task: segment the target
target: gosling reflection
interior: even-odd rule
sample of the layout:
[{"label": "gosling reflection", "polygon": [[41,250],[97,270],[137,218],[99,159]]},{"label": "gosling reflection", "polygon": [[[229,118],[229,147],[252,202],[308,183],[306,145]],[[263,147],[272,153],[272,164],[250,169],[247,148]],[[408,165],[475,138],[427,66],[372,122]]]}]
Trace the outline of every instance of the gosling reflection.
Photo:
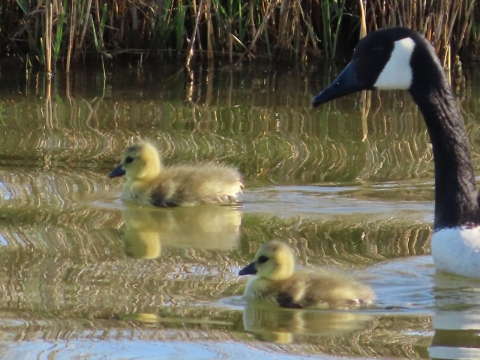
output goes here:
[{"label": "gosling reflection", "polygon": [[130,229],[126,228],[124,234],[124,238],[125,252],[128,256],[136,258],[153,259],[159,257],[161,253],[161,243],[159,231],[136,229]]},{"label": "gosling reflection", "polygon": [[119,321],[120,320],[141,322],[147,324],[155,324],[159,321],[159,317],[155,314],[151,313],[133,313],[129,314],[126,314],[118,316]]},{"label": "gosling reflection", "polygon": [[123,211],[123,218],[125,223],[124,240],[126,255],[138,258],[152,259],[161,256],[163,244],[178,247],[189,247],[205,249],[230,250],[236,248],[239,242],[239,232],[241,221],[241,214],[238,208],[232,207],[202,206],[200,207],[181,207],[173,209],[150,209],[130,207]]},{"label": "gosling reflection", "polygon": [[375,297],[373,291],[369,286],[362,284],[343,274],[331,273],[320,270],[316,271],[301,269],[295,270],[295,260],[291,248],[284,242],[277,240],[273,240],[260,247],[255,256],[254,261],[240,271],[239,275],[257,274],[247,284],[244,295],[248,299],[257,299],[276,304],[282,307],[293,308],[341,308],[346,309],[371,304]]},{"label": "gosling reflection", "polygon": [[254,333],[259,340],[281,343],[289,343],[294,341],[295,335],[314,335],[337,336],[347,333],[361,330],[368,326],[368,322],[373,319],[373,316],[357,312],[345,312],[309,311],[305,310],[299,311],[293,311],[276,307],[266,306],[260,302],[249,302],[243,313],[244,330]]}]

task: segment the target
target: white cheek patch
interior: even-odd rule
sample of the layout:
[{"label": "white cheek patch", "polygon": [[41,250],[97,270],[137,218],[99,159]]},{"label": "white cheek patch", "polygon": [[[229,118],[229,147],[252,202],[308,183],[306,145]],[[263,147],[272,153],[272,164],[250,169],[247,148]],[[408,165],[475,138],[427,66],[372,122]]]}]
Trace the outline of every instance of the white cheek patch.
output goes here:
[{"label": "white cheek patch", "polygon": [[409,37],[396,41],[395,42],[394,47],[389,60],[373,86],[377,89],[399,89],[406,90],[410,88],[412,81],[413,73],[410,64],[410,60],[416,43]]}]

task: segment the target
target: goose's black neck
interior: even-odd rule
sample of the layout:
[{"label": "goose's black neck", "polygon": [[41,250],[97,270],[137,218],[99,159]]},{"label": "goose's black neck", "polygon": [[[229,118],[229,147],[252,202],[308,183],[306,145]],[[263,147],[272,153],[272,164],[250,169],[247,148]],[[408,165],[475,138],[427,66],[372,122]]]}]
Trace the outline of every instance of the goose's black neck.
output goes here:
[{"label": "goose's black neck", "polygon": [[[432,58],[432,64],[425,63],[425,55],[417,58],[414,54],[411,60],[414,81],[409,91],[423,115],[430,135],[433,151],[435,170],[435,211],[434,230],[450,227],[480,225],[480,215],[477,191],[469,148],[469,143],[464,122],[452,91],[446,79],[444,72],[436,58]],[[417,72],[415,74],[415,69],[422,69]]]}]

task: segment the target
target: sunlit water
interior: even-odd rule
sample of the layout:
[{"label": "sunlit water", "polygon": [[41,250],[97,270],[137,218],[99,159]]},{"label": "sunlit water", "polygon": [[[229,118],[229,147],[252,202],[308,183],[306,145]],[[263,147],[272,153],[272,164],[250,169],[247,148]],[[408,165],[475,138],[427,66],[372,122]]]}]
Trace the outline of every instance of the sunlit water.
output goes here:
[{"label": "sunlit water", "polygon": [[[49,89],[40,73],[25,75],[25,70],[2,71],[0,97],[0,191],[2,202],[0,216],[0,357],[8,359],[134,358],[139,359],[236,359],[259,357],[267,359],[322,358],[480,358],[480,282],[435,273],[429,247],[433,217],[433,164],[428,137],[422,119],[407,93],[373,93],[367,99],[353,95],[314,110],[310,107],[311,97],[329,82],[321,69],[277,69],[266,66],[198,68],[188,76],[171,65],[140,68],[111,68],[104,83],[101,72],[79,69],[69,79],[58,73]],[[119,200],[123,179],[108,179],[108,173],[117,164],[125,146],[137,138],[148,138],[162,150],[167,164],[216,160],[240,168],[247,185],[239,206],[156,209],[124,204]],[[291,311],[244,301],[241,296],[246,280],[236,273],[252,259],[260,244],[275,237],[291,243],[300,266],[347,272],[372,286],[378,299],[373,307],[352,311]],[[459,88],[458,96],[466,121],[476,173],[480,174],[480,155],[478,81],[467,79],[467,89]]]}]

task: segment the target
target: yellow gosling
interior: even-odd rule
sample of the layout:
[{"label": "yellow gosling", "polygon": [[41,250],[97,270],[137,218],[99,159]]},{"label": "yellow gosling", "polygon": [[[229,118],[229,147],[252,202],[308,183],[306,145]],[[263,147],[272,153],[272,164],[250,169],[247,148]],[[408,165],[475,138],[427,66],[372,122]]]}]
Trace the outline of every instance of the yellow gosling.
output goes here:
[{"label": "yellow gosling", "polygon": [[244,294],[244,298],[261,300],[276,304],[282,307],[293,308],[339,308],[346,309],[371,304],[375,297],[371,288],[354,280],[346,275],[321,271],[315,272],[311,270],[295,270],[295,261],[293,252],[287,244],[278,240],[273,240],[260,247],[256,254],[254,261],[240,271],[239,275],[257,274],[247,284]]},{"label": "yellow gosling", "polygon": [[199,165],[186,165],[163,167],[161,161],[159,153],[155,147],[146,141],[140,141],[126,148],[120,165],[109,174],[110,178],[126,175],[127,179],[121,198],[126,201],[161,207],[188,206],[203,204],[227,204],[236,203],[243,187],[241,175],[236,169],[230,167],[208,163]]}]

